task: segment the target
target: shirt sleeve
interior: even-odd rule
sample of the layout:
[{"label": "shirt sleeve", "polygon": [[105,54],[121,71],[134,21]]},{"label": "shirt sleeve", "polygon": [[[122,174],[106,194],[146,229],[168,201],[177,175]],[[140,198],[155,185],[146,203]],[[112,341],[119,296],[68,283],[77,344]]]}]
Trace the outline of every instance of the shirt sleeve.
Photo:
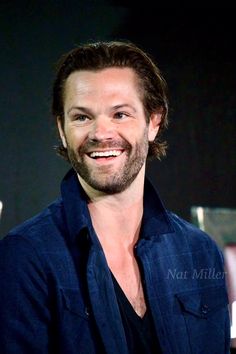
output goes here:
[{"label": "shirt sleeve", "polygon": [[1,326],[0,335],[0,346],[2,354],[44,354],[49,353],[49,337],[50,319],[48,290],[45,271],[44,271],[39,257],[36,251],[31,245],[29,241],[18,235],[9,235],[0,241],[0,322]]}]

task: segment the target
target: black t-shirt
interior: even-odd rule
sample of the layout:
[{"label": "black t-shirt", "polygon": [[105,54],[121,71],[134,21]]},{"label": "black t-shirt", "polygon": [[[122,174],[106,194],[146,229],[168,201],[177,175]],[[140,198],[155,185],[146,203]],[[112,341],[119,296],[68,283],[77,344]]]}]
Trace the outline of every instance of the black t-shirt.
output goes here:
[{"label": "black t-shirt", "polygon": [[158,354],[162,353],[160,347],[157,336],[156,334],[152,317],[150,310],[147,305],[146,312],[142,318],[137,315],[129,301],[115,278],[112,273],[112,277],[117,298],[123,323],[125,333],[130,354]]}]

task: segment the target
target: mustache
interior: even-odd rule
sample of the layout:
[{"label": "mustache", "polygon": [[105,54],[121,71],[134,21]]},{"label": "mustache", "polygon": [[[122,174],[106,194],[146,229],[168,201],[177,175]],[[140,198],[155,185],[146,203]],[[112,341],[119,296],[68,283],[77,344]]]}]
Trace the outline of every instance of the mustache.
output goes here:
[{"label": "mustache", "polygon": [[122,140],[101,141],[95,140],[89,140],[84,143],[80,148],[80,153],[84,154],[85,153],[91,152],[91,150],[102,149],[121,149],[130,151],[131,149],[131,144],[127,142],[128,141],[122,139]]}]

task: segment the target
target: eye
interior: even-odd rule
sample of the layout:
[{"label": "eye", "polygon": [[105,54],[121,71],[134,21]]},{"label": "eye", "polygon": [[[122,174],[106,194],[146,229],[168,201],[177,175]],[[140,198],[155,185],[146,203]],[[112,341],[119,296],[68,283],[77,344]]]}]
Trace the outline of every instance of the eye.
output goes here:
[{"label": "eye", "polygon": [[73,116],[72,120],[78,123],[79,124],[87,123],[90,119],[90,117],[84,114],[77,114]]},{"label": "eye", "polygon": [[116,112],[114,115],[115,118],[118,119],[123,119],[129,116],[127,113],[123,112]]},{"label": "eye", "polygon": [[85,120],[89,119],[89,117],[85,115],[81,114],[80,114],[76,116],[75,117],[74,119],[79,121],[82,122],[87,121]]}]

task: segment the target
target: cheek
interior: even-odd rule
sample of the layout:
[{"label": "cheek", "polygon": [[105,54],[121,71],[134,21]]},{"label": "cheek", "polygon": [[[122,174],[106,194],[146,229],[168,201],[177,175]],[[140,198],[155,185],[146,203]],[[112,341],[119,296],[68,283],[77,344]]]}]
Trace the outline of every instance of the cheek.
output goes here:
[{"label": "cheek", "polygon": [[85,134],[84,134],[78,129],[73,129],[69,128],[71,129],[65,129],[65,135],[67,142],[68,145],[73,148],[76,148],[81,145],[85,138]]},{"label": "cheek", "polygon": [[148,131],[148,127],[145,123],[141,124],[137,122],[132,122],[132,124],[127,125],[123,127],[122,126],[122,131],[120,131],[120,134],[126,138],[130,143],[134,143],[142,139],[143,139],[144,136],[147,137]]}]

